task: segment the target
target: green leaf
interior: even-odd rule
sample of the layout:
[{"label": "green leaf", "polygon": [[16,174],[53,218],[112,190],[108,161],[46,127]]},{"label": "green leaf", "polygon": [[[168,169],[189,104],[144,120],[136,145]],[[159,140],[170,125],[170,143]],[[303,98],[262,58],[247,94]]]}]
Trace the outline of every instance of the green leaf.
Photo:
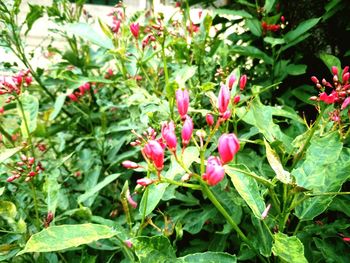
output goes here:
[{"label": "green leaf", "polygon": [[0,156],[0,163],[2,163],[6,160],[22,150],[23,148],[23,146],[19,146],[19,147],[4,149],[1,151]]},{"label": "green leaf", "polygon": [[265,2],[264,9],[266,13],[269,13],[274,5],[276,0],[266,0]]},{"label": "green leaf", "polygon": [[297,64],[288,64],[288,66],[286,68],[287,73],[290,75],[296,76],[299,75],[306,73],[307,65],[301,64],[295,65]]},{"label": "green leaf", "polygon": [[272,47],[273,47],[277,45],[280,45],[285,43],[285,40],[282,38],[281,38],[265,37],[264,40],[267,44],[268,43],[272,45]]},{"label": "green leaf", "polygon": [[334,238],[321,239],[314,236],[313,241],[314,241],[316,246],[322,253],[326,263],[347,263],[349,262],[348,249],[348,245],[347,245],[343,242],[339,240],[338,242],[334,240]]},{"label": "green leaf", "polygon": [[30,9],[28,13],[27,14],[25,21],[27,24],[27,29],[25,33],[26,36],[31,29],[35,21],[36,21],[41,17],[43,16],[44,11],[44,7],[39,5],[34,5],[28,4]]},{"label": "green leaf", "polygon": [[119,177],[121,175],[118,173],[116,174],[112,174],[104,178],[104,180],[103,180],[97,184],[92,188],[89,189],[83,194],[78,197],[78,203],[82,203],[84,202],[92,196],[96,194],[103,188],[108,185]]},{"label": "green leaf", "polygon": [[49,120],[52,121],[58,116],[63,106],[66,99],[66,95],[64,94],[60,94],[62,95],[59,95],[56,99],[54,106],[54,110],[52,111],[50,115]]},{"label": "green leaf", "polygon": [[336,66],[340,72],[341,68],[341,64],[340,60],[336,57],[332,55],[324,53],[321,53],[319,56],[320,58],[325,64],[328,68],[330,72],[332,72],[331,70],[332,66]]},{"label": "green leaf", "polygon": [[65,225],[55,226],[49,227],[36,234],[32,235],[26,244],[24,249],[17,254],[18,255],[31,252],[45,252],[58,251],[70,248],[77,247],[83,244],[87,244],[100,239],[110,238],[114,236],[115,232],[113,228],[102,225],[94,224],[79,224],[75,225]]},{"label": "green leaf", "polygon": [[261,59],[265,61],[264,62],[268,64],[272,64],[273,63],[273,59],[265,53],[259,49],[255,47],[251,46],[232,46],[230,50],[232,53],[236,53],[244,56]]},{"label": "green leaf", "polygon": [[242,107],[237,109],[237,115],[245,122],[259,129],[259,132],[263,134],[266,139],[271,143],[275,142],[277,140],[283,143],[284,147],[287,152],[291,152],[293,150],[293,146],[291,144],[292,138],[283,133],[278,125],[274,123],[273,116],[274,112],[273,111],[273,107],[263,105],[257,98],[250,105],[249,111]]},{"label": "green leaf", "polygon": [[248,239],[252,240],[253,243],[256,248],[258,248],[261,254],[266,257],[270,257],[271,256],[273,241],[270,231],[264,224],[268,225],[267,224],[261,220],[258,219],[252,215],[251,218],[255,231],[254,230],[250,231],[251,236],[248,236]]},{"label": "green leaf", "polygon": [[16,207],[12,202],[6,201],[0,201],[0,216],[7,220],[10,219],[14,220],[17,214],[17,210]]},{"label": "green leaf", "polygon": [[167,262],[177,262],[175,252],[172,247],[169,240],[164,236],[155,236],[151,237],[138,237],[132,240],[133,245],[136,254],[141,263]]},{"label": "green leaf", "polygon": [[322,19],[320,18],[313,18],[304,21],[298,25],[296,29],[293,30],[288,32],[284,37],[284,38],[287,44],[297,39],[312,28]]},{"label": "green leaf", "polygon": [[[310,190],[314,193],[334,192],[338,192],[343,184],[349,176],[348,172],[350,168],[350,149],[344,149],[337,132],[333,132],[323,137],[314,136],[306,153],[305,161],[297,168],[292,171],[292,175],[295,177],[297,185]],[[316,196],[308,199],[296,208],[295,215],[301,220],[311,220],[315,217],[323,212],[329,205],[334,197],[335,196]]]},{"label": "green leaf", "polygon": [[276,233],[274,236],[274,243],[272,249],[272,251],[274,255],[279,257],[283,260],[289,263],[307,263],[307,261],[304,255],[304,247],[300,240],[295,236],[289,237],[286,235],[282,233]]},{"label": "green leaf", "polygon": [[193,162],[195,162],[200,163],[199,152],[198,148],[194,146],[190,146],[185,149],[182,157],[185,165],[188,169],[190,167]]},{"label": "green leaf", "polygon": [[194,234],[198,234],[202,229],[206,221],[213,219],[218,212],[216,208],[214,207],[210,207],[206,206],[208,207],[204,207],[202,211],[200,212],[197,210],[189,212],[183,220],[183,224],[184,224],[183,230],[185,230],[191,234],[194,235]]},{"label": "green leaf", "polygon": [[183,257],[178,258],[179,262],[190,263],[218,263],[216,262],[225,263],[233,263],[237,262],[237,259],[235,255],[231,255],[227,253],[219,252],[214,252],[209,251],[202,253],[198,253],[187,255]]},{"label": "green leaf", "polygon": [[37,126],[37,119],[39,108],[39,102],[37,98],[37,97],[31,95],[26,93],[23,93],[19,98],[23,108],[24,113],[24,117],[21,110],[20,104],[18,103],[17,109],[22,121],[21,122],[21,130],[24,137],[26,138],[28,137],[27,126],[28,126],[29,133],[30,133],[34,132]]},{"label": "green leaf", "polygon": [[265,205],[264,200],[259,191],[258,183],[251,177],[242,173],[232,170],[229,166],[225,166],[225,171],[231,179],[231,180],[240,196],[242,197],[251,209],[253,213],[257,218],[261,219],[261,215],[265,209]]},{"label": "green leaf", "polygon": [[112,40],[107,37],[96,32],[90,25],[83,23],[70,23],[65,26],[66,31],[70,33],[71,33],[91,42],[92,43],[104,48],[109,49],[114,49],[114,46]]},{"label": "green leaf", "polygon": [[262,31],[261,22],[259,20],[255,19],[246,19],[246,25],[252,33],[254,35],[260,37],[262,35]]},{"label": "green leaf", "polygon": [[173,80],[175,80],[178,84],[180,88],[186,87],[185,86],[185,82],[191,78],[193,77],[196,72],[197,68],[197,66],[191,66],[185,65],[180,68],[173,73]]},{"label": "green leaf", "polygon": [[113,39],[113,33],[108,25],[106,25],[98,16],[98,22],[100,26],[101,29],[105,35],[111,39]]},{"label": "green leaf", "polygon": [[285,170],[284,169],[278,155],[277,154],[270,146],[268,142],[264,139],[265,146],[266,150],[266,155],[269,163],[271,167],[274,171],[278,180],[286,184],[288,184],[292,183],[292,179],[289,172]]},{"label": "green leaf", "polygon": [[57,180],[61,172],[57,169],[53,169],[55,170],[51,170],[49,174],[47,174],[45,183],[44,188],[47,194],[46,200],[47,204],[47,211],[51,211],[54,215],[56,210],[58,200],[59,192],[61,185],[59,184]]},{"label": "green leaf", "polygon": [[239,10],[221,9],[214,9],[214,17],[215,15],[224,16],[238,16],[244,18],[253,18],[252,15],[247,12],[243,10]]}]

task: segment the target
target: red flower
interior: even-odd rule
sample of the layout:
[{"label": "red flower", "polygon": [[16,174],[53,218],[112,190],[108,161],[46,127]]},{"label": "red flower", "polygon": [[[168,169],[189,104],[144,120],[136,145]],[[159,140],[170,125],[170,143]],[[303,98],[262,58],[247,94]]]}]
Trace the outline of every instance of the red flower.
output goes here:
[{"label": "red flower", "polygon": [[137,38],[138,38],[139,34],[139,30],[140,28],[138,23],[132,23],[130,26],[130,30],[134,37]]}]

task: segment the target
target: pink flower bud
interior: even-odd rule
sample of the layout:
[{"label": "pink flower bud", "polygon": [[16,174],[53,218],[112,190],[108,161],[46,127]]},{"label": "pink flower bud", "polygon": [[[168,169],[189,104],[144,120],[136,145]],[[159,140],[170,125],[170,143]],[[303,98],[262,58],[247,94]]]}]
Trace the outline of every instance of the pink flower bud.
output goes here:
[{"label": "pink flower bud", "polygon": [[23,154],[20,156],[20,157],[22,161],[27,161],[27,156]]},{"label": "pink flower bud", "polygon": [[77,102],[78,100],[77,96],[74,94],[72,93],[67,96],[72,100],[72,101]]},{"label": "pink flower bud", "polygon": [[18,178],[14,175],[13,175],[9,177],[8,177],[6,181],[9,182],[11,182],[15,180],[16,179]]},{"label": "pink flower bud", "polygon": [[137,38],[138,38],[139,34],[139,30],[140,28],[138,23],[132,23],[130,26],[130,30],[134,37]]},{"label": "pink flower bud", "polygon": [[153,162],[158,171],[162,170],[164,166],[164,150],[163,148],[158,141],[154,140],[150,140],[145,146],[143,150],[147,157],[148,158]]},{"label": "pink flower bud", "polygon": [[208,126],[212,126],[214,123],[214,119],[213,115],[212,115],[208,113],[207,115],[206,113],[206,121]]},{"label": "pink flower bud", "polygon": [[116,34],[118,33],[120,28],[121,22],[118,18],[117,20],[114,16],[113,21],[111,28],[112,32],[116,33]]},{"label": "pink flower bud", "polygon": [[32,83],[32,77],[31,76],[27,76],[26,78],[25,76],[25,81],[28,86]]},{"label": "pink flower bud", "polygon": [[232,134],[224,134],[219,138],[218,145],[218,149],[221,159],[222,163],[225,164],[233,160],[233,159],[235,155],[239,150],[240,149],[240,145],[238,140],[235,134],[231,133]]},{"label": "pink flower bud", "polygon": [[4,111],[4,107],[0,107],[0,114],[3,114],[5,110]]},{"label": "pink flower bud", "polygon": [[331,70],[332,70],[333,75],[338,75],[338,70],[336,66],[332,66]]},{"label": "pink flower bud", "polygon": [[319,82],[318,78],[314,76],[312,76],[311,79],[314,84],[318,84]]},{"label": "pink flower bud", "polygon": [[228,83],[228,86],[230,90],[232,89],[233,85],[236,80],[235,76],[233,74],[231,75],[230,75]]},{"label": "pink flower bud", "polygon": [[344,110],[350,103],[350,97],[347,97],[343,102],[341,106],[341,110]]},{"label": "pink flower bud", "polygon": [[344,84],[348,82],[350,75],[350,73],[348,72],[344,74],[342,78],[343,80],[343,82]]},{"label": "pink flower bud", "polygon": [[224,178],[225,172],[223,167],[218,157],[210,156],[207,161],[206,172],[206,173],[202,175],[203,180],[207,181],[207,183],[211,186],[213,186],[217,184]]},{"label": "pink flower bud", "polygon": [[130,240],[125,240],[124,242],[127,247],[130,248],[134,245],[133,244]]},{"label": "pink flower bud", "polygon": [[231,112],[232,111],[228,110],[225,112],[224,111],[224,115],[223,113],[220,120],[222,121],[225,121],[229,119],[231,116]]},{"label": "pink flower bud", "polygon": [[247,82],[247,77],[246,75],[242,75],[240,79],[240,81],[239,86],[241,91],[244,90],[245,87]]},{"label": "pink flower bud", "polygon": [[137,180],[137,184],[143,186],[147,186],[154,183],[154,180],[144,177],[146,178],[142,178]]},{"label": "pink flower bud", "polygon": [[350,243],[350,237],[344,237],[342,238],[344,242]]},{"label": "pink flower bud", "polygon": [[129,190],[128,188],[126,192],[126,197],[128,202],[133,208],[137,208],[137,204],[138,206],[137,202],[133,200]]},{"label": "pink flower bud", "polygon": [[240,95],[236,95],[233,100],[234,105],[235,104],[238,104],[240,100]]},{"label": "pink flower bud", "polygon": [[346,74],[349,70],[349,66],[345,66],[347,67],[344,67],[342,74],[343,77],[345,73]]},{"label": "pink flower bud", "polygon": [[139,165],[137,163],[127,160],[125,161],[123,161],[122,164],[123,167],[129,169],[134,169],[139,168]]},{"label": "pink flower bud", "polygon": [[161,133],[162,133],[162,137],[165,141],[170,151],[176,151],[177,142],[177,138],[176,138],[174,122],[172,121],[168,123],[163,123]]},{"label": "pink flower bud", "polygon": [[261,215],[261,218],[264,220],[266,218],[271,207],[271,204],[268,204],[268,205]]},{"label": "pink flower bud", "polygon": [[222,114],[226,112],[230,101],[230,91],[226,85],[221,85],[221,86],[218,97],[218,108],[220,113]]},{"label": "pink flower bud", "polygon": [[176,92],[176,100],[178,111],[182,119],[184,119],[188,111],[189,103],[189,94],[187,90],[186,89],[182,90],[183,89],[178,89]]},{"label": "pink flower bud", "polygon": [[188,116],[187,116],[184,122],[182,130],[182,141],[183,147],[186,147],[188,145],[192,135],[193,131],[193,123],[192,119]]},{"label": "pink flower bud", "polygon": [[36,173],[38,172],[32,171],[30,171],[28,174],[29,177],[33,177],[38,174]]},{"label": "pink flower bud", "polygon": [[312,101],[317,101],[318,99],[318,97],[317,96],[313,96],[308,99]]},{"label": "pink flower bud", "polygon": [[281,21],[284,25],[285,21],[285,17],[283,16],[281,16]]},{"label": "pink flower bud", "polygon": [[35,158],[33,157],[29,157],[28,159],[28,163],[29,165],[33,165],[35,161]]}]

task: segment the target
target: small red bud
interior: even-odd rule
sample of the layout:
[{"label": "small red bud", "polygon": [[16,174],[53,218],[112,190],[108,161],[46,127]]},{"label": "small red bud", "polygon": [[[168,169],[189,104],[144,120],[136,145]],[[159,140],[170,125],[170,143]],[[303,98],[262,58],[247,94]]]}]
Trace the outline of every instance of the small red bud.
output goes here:
[{"label": "small red bud", "polygon": [[6,181],[9,182],[10,182],[14,181],[17,177],[13,175],[9,177],[8,177]]},{"label": "small red bud", "polygon": [[242,75],[240,79],[240,83],[239,86],[241,91],[244,90],[245,87],[247,82],[247,76],[246,75]]},{"label": "small red bud", "polygon": [[319,83],[319,79],[318,81],[317,77],[313,76],[311,78],[312,82],[314,82],[314,84],[318,84]]},{"label": "small red bud", "polygon": [[332,70],[333,75],[338,75],[338,70],[336,66],[332,66],[331,70]]},{"label": "small red bud", "polygon": [[35,158],[33,157],[29,157],[28,160],[28,164],[30,165],[34,164],[35,160]]},{"label": "small red bud", "polygon": [[209,114],[206,114],[206,121],[208,125],[208,126],[212,126],[214,123],[214,118],[211,114],[207,113]]},{"label": "small red bud", "polygon": [[29,172],[28,175],[29,177],[33,177],[38,174],[36,173],[38,172],[33,171]]},{"label": "small red bud", "polygon": [[350,73],[348,72],[344,74],[342,78],[343,78],[343,82],[344,84],[348,82],[350,75]]},{"label": "small red bud", "polygon": [[240,95],[236,95],[233,100],[233,102],[235,105],[239,103],[240,99]]}]

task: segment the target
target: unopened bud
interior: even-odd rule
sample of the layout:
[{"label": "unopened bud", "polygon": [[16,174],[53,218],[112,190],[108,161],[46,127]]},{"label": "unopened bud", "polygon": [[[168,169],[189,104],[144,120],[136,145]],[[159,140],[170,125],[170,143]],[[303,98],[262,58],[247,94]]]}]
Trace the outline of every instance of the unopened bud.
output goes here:
[{"label": "unopened bud", "polygon": [[208,125],[208,126],[212,126],[214,123],[214,118],[211,114],[207,113],[209,114],[206,114],[206,121]]},{"label": "unopened bud", "polygon": [[130,240],[125,240],[124,242],[127,247],[130,248],[134,245],[133,244]]},{"label": "unopened bud", "polygon": [[268,204],[268,205],[261,215],[262,220],[264,220],[266,218],[271,207],[271,204]]},{"label": "unopened bud", "polygon": [[239,103],[240,99],[240,95],[236,95],[233,100],[233,104],[235,104],[235,105]]},{"label": "unopened bud", "polygon": [[181,181],[184,182],[185,182],[189,180],[191,176],[191,175],[187,173],[181,177]]},{"label": "unopened bud", "polygon": [[311,78],[312,82],[315,82],[313,83],[318,84],[319,83],[319,79],[318,81],[317,77],[313,76]]},{"label": "unopened bud", "polygon": [[28,159],[28,163],[29,165],[33,165],[35,161],[35,158],[33,157],[29,157]]},{"label": "unopened bud", "polygon": [[38,174],[36,173],[38,172],[33,171],[29,172],[28,175],[29,177],[33,177]]},{"label": "unopened bud", "polygon": [[318,97],[317,96],[313,96],[308,99],[312,101],[317,101],[318,99]]},{"label": "unopened bud", "polygon": [[239,86],[241,91],[244,90],[245,87],[247,82],[247,77],[246,75],[242,75],[240,79],[240,81]]},{"label": "unopened bud", "polygon": [[334,75],[333,77],[333,81],[335,82],[339,82],[337,81],[339,80],[337,75]]},{"label": "unopened bud", "polygon": [[323,88],[322,87],[321,84],[318,83],[317,85],[316,83],[316,87],[319,89]]},{"label": "unopened bud", "polygon": [[128,160],[124,161],[123,160],[122,165],[123,167],[129,169],[135,169],[139,167],[140,166],[136,163]]},{"label": "unopened bud", "polygon": [[153,184],[154,180],[144,177],[146,178],[142,178],[137,180],[137,184],[143,186],[147,186],[151,184]]},{"label": "unopened bud", "polygon": [[17,177],[13,175],[9,177],[8,177],[6,181],[9,182],[10,182],[14,181]]},{"label": "unopened bud", "polygon": [[338,70],[336,66],[332,66],[331,70],[332,70],[333,75],[338,75]]},{"label": "unopened bud", "polygon": [[343,82],[344,84],[348,82],[350,75],[350,73],[348,72],[344,74],[342,78],[343,78]]},{"label": "unopened bud", "polygon": [[27,157],[25,155],[21,155],[21,157],[20,157],[22,161],[27,161]]}]

